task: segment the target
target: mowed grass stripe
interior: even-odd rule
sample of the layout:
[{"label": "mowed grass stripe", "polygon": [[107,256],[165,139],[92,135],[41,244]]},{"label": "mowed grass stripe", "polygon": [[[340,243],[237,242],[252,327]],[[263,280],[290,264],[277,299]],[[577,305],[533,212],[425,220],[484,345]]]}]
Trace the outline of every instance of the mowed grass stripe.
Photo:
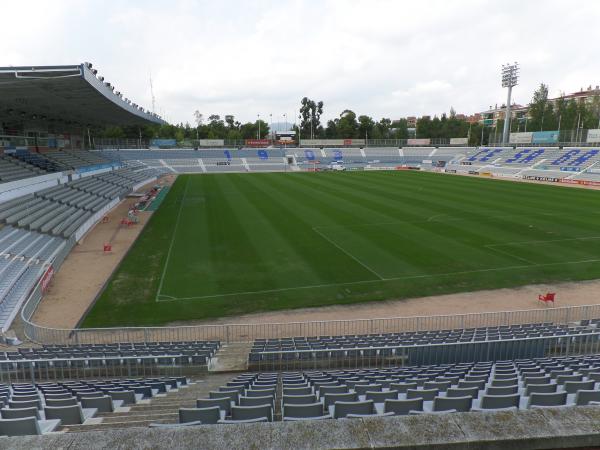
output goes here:
[{"label": "mowed grass stripe", "polygon": [[[84,326],[153,325],[281,309],[351,303],[552,282],[600,278],[600,240],[558,241],[600,235],[600,215],[596,210],[598,193],[593,191],[414,172],[373,172],[369,173],[221,174],[180,176],[84,322]],[[164,294],[187,300],[155,301],[179,206],[183,207],[163,287]],[[187,178],[190,186],[184,204],[180,203]],[[366,266],[387,279],[380,281]]]}]

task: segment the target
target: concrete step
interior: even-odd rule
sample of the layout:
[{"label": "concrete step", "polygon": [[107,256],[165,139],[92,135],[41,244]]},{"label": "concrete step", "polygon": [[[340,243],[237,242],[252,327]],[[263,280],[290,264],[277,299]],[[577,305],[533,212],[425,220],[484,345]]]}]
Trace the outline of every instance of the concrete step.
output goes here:
[{"label": "concrete step", "polygon": [[252,342],[247,343],[237,343],[223,344],[211,361],[209,368],[209,372],[233,372],[248,371],[248,355],[252,347]]},{"label": "concrete step", "polygon": [[100,413],[86,425],[68,426],[63,427],[61,431],[72,432],[102,430],[118,428],[139,427],[146,427],[152,423],[176,423],[178,419],[178,410],[182,407],[195,407],[197,398],[207,398],[210,391],[216,390],[234,377],[230,374],[219,373],[194,379],[190,384],[154,397],[141,403],[129,406],[130,410],[126,412]]}]

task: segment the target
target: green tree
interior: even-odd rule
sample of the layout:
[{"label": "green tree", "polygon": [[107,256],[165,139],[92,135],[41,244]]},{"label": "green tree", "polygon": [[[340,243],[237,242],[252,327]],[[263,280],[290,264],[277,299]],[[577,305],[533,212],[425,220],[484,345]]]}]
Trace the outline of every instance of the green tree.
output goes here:
[{"label": "green tree", "polygon": [[373,130],[375,126],[375,123],[371,117],[364,115],[358,116],[358,137],[364,139],[371,138],[373,134]]},{"label": "green tree", "polygon": [[320,120],[323,110],[323,101],[316,102],[306,97],[301,99],[300,116],[301,121],[300,126],[302,132],[302,136],[314,136],[322,133],[322,128]]},{"label": "green tree", "polygon": [[337,124],[338,138],[356,138],[358,133],[358,123],[356,118],[356,114],[350,110],[344,110],[341,114]]}]

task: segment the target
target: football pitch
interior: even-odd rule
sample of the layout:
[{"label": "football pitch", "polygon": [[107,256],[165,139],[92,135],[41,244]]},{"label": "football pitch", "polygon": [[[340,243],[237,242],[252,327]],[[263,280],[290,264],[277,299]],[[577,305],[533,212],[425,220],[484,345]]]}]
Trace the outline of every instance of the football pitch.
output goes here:
[{"label": "football pitch", "polygon": [[84,321],[83,327],[139,325],[160,325],[175,321],[198,320],[263,311],[395,299],[558,281],[568,281],[600,278],[600,193],[590,190],[408,171],[285,173],[180,175],[168,195],[115,273]]}]

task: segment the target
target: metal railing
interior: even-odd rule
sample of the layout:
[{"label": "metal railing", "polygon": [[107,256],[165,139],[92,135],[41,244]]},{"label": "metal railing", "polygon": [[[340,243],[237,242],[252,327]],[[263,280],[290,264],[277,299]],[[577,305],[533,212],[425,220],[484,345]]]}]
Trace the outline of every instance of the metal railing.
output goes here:
[{"label": "metal railing", "polygon": [[184,360],[186,356],[181,354],[173,355],[166,354],[158,356],[89,357],[81,358],[67,358],[6,360],[0,361],[0,382],[4,383],[19,382],[35,382],[49,380],[86,379],[136,377],[170,377],[196,375],[206,372],[208,368],[207,364],[199,364]]},{"label": "metal railing", "polygon": [[592,305],[513,311],[490,312],[447,315],[321,321],[307,321],[303,322],[202,325],[167,327],[125,327],[103,328],[54,328],[35,324],[31,319],[41,298],[41,288],[37,285],[20,313],[24,324],[24,335],[33,342],[48,344],[92,344],[126,342],[217,340],[227,343],[238,342],[251,342],[256,339],[264,339],[299,336],[332,336],[431,330],[456,329],[548,322],[556,324],[564,324],[590,318],[600,318],[600,305]]},{"label": "metal railing", "polygon": [[480,362],[582,355],[600,353],[600,330],[585,333],[484,341],[422,344],[300,350],[261,351],[253,354],[261,357],[256,361],[257,356],[249,358],[249,369],[261,371],[285,371],[357,368],[374,368]]}]

